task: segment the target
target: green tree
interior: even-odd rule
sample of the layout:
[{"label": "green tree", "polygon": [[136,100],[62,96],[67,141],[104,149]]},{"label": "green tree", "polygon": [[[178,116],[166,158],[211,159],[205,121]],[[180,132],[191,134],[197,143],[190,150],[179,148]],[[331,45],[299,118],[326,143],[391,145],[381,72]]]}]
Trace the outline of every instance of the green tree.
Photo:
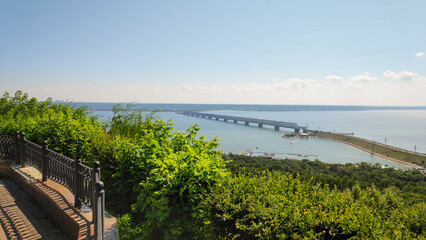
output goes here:
[{"label": "green tree", "polygon": [[198,126],[191,126],[186,132],[173,132],[172,123],[157,119],[152,115],[132,110],[129,106],[114,108],[115,114],[112,120],[110,133],[116,137],[115,154],[116,161],[114,167],[115,171],[112,176],[113,192],[117,204],[116,209],[127,211],[126,207],[131,206],[132,213],[136,226],[130,235],[147,238],[170,239],[195,238],[202,224],[203,209],[198,206],[205,196],[216,183],[226,176],[226,167],[222,157],[222,153],[216,150],[218,143],[217,138],[207,142],[203,136],[197,138]]},{"label": "green tree", "polygon": [[85,163],[88,164],[96,158],[93,153],[92,148],[93,144],[100,136],[106,134],[95,117],[90,117],[85,106],[77,108],[70,103],[57,103],[49,99],[40,102],[35,98],[29,98],[27,93],[23,93],[18,90],[13,97],[6,92],[0,100],[0,134],[13,136],[17,130],[26,134],[27,139],[40,144],[46,139],[50,149],[63,154],[74,159],[78,155],[82,156]]}]

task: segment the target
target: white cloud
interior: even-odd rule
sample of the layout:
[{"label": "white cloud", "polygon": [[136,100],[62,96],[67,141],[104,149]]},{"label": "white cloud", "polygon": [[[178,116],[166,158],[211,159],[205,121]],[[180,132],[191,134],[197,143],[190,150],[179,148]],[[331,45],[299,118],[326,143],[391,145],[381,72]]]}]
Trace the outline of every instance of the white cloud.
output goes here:
[{"label": "white cloud", "polygon": [[425,55],[425,53],[423,52],[419,52],[417,53],[412,57],[417,57],[415,58],[420,57],[424,57]]},{"label": "white cloud", "polygon": [[344,82],[344,81],[343,77],[334,75],[329,75],[331,76],[327,76],[323,78],[325,79],[327,83],[336,84],[343,84]]},{"label": "white cloud", "polygon": [[[85,84],[80,85],[44,86],[27,86],[20,89],[42,100],[48,97],[60,100],[112,102],[180,103],[213,103],[256,104],[318,104],[347,105],[424,105],[426,101],[426,96],[424,92],[426,88],[426,78],[416,73],[405,71],[399,73],[386,70],[380,78],[370,73],[363,73],[347,78],[335,75],[326,76],[322,79],[275,78],[265,82],[230,83],[220,83],[199,81],[182,84],[147,84],[125,85],[102,85],[104,86]],[[5,89],[13,92],[17,89]]]},{"label": "white cloud", "polygon": [[376,82],[377,80],[377,79],[373,74],[366,72],[363,73],[352,77],[346,82],[355,83],[365,83]]},{"label": "white cloud", "polygon": [[334,89],[339,88],[344,88],[357,89],[365,87],[366,85],[370,85],[375,83],[379,81],[378,80],[373,74],[366,72],[351,77],[346,80],[343,77],[335,75],[331,75],[324,77],[326,86],[334,88]]},{"label": "white cloud", "polygon": [[365,72],[361,74],[348,78],[350,79],[346,81],[344,81],[344,85],[349,88],[356,89],[361,89],[366,87],[366,85],[370,85],[372,83],[377,82],[377,78],[372,74],[367,72]]},{"label": "white cloud", "polygon": [[408,82],[414,81],[417,82],[421,82],[426,81],[426,78],[419,75],[419,74],[412,72],[405,71],[398,73],[391,71],[387,70],[389,71],[385,71],[383,75],[386,79],[387,78],[394,80]]},{"label": "white cloud", "polygon": [[285,89],[300,90],[310,88],[315,86],[315,81],[311,79],[300,79],[296,78],[284,79],[275,78],[272,80],[276,81],[270,86],[272,89],[279,90]]},{"label": "white cloud", "polygon": [[[378,80],[373,74],[366,72],[351,77],[346,80],[342,77],[334,75],[326,76],[325,78],[326,82],[330,87],[339,88],[344,87],[342,88],[356,89],[360,89],[364,88],[369,85],[375,84]],[[340,86],[338,85],[343,85],[344,86]]]}]

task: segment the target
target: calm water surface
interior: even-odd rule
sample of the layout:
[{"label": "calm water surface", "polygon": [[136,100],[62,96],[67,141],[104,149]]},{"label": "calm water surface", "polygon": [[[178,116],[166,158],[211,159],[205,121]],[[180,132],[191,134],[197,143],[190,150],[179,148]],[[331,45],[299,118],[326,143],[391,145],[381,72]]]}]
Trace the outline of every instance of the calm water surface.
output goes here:
[{"label": "calm water surface", "polygon": [[[202,133],[209,139],[217,136],[220,142],[220,147],[225,153],[249,150],[260,152],[269,152],[282,153],[278,157],[317,159],[324,162],[345,163],[368,162],[397,167],[402,167],[402,165],[379,158],[344,144],[320,139],[288,139],[280,137],[291,129],[283,129],[278,132],[270,128],[259,128],[255,126],[248,126],[220,121],[191,117],[169,112],[162,112],[157,114],[159,118],[166,120],[172,119],[176,130],[185,131],[189,125],[199,124]],[[418,152],[426,152],[426,110],[388,110],[366,111],[303,111],[271,112],[222,110],[211,112],[218,114],[247,117],[294,122],[304,126],[308,125],[308,129],[317,129],[334,132],[353,132],[357,136],[389,144],[414,151],[414,144]],[[113,116],[111,111],[100,111],[95,113],[99,116],[100,120],[108,120]],[[291,154],[316,155],[307,157]]]},{"label": "calm water surface", "polygon": [[311,129],[319,129],[325,131],[345,133],[352,132],[357,136],[379,142],[388,144],[413,151],[416,145],[416,151],[426,153],[426,110],[372,110],[370,111],[306,111],[284,112],[261,112],[239,111],[214,111],[219,114],[261,118],[266,119],[294,122],[300,125],[307,126]]}]

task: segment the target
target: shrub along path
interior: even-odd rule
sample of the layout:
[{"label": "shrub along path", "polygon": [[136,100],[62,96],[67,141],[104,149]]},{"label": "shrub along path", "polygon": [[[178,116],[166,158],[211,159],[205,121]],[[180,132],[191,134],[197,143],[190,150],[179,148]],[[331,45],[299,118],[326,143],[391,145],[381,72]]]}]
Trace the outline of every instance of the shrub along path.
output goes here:
[{"label": "shrub along path", "polygon": [[59,227],[52,222],[44,211],[26,194],[15,185],[11,180],[4,178],[0,178],[0,239],[44,239],[48,240],[61,239],[68,239],[66,235],[59,229]]}]

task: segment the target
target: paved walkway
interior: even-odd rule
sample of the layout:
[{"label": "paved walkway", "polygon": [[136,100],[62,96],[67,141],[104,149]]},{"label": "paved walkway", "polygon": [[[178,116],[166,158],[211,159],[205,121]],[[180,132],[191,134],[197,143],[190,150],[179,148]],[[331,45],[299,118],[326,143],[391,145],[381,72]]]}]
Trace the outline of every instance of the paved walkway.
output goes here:
[{"label": "paved walkway", "polygon": [[56,224],[52,222],[44,210],[40,207],[26,194],[21,190],[10,180],[6,178],[0,178],[0,239],[31,239],[29,240],[38,239],[54,240],[59,239],[68,239],[67,237]]}]

